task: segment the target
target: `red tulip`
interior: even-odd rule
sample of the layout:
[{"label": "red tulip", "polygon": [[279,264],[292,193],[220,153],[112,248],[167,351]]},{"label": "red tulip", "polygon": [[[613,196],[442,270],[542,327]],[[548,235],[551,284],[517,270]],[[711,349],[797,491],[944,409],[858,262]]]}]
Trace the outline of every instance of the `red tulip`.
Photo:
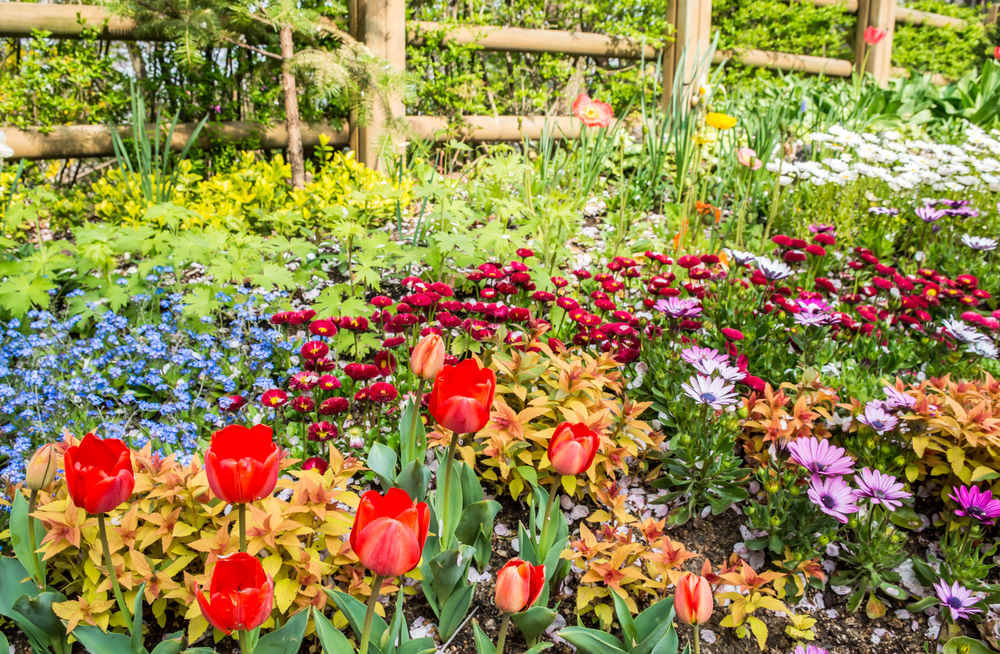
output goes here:
[{"label": "red tulip", "polygon": [[102,514],[116,508],[128,499],[134,489],[135,481],[129,448],[119,439],[101,439],[88,432],[78,446],[70,446],[64,456],[65,477],[69,493],[75,505],[90,514]]},{"label": "red tulip", "polygon": [[416,346],[411,353],[410,368],[415,375],[426,381],[434,380],[444,364],[445,350],[444,342],[439,335],[432,333],[423,338]]},{"label": "red tulip", "polygon": [[996,60],[1000,60],[1000,46],[997,46],[994,51],[993,55]]},{"label": "red tulip", "polygon": [[543,589],[545,582],[545,565],[535,566],[515,557],[509,561],[498,571],[495,592],[495,604],[502,613],[517,613],[524,609],[529,608],[537,601]]},{"label": "red tulip", "polygon": [[679,620],[686,624],[699,625],[708,621],[714,609],[712,592],[710,584],[705,578],[689,573],[682,578],[677,585],[674,607]]},{"label": "red tulip", "polygon": [[865,31],[863,38],[867,45],[874,46],[884,39],[887,34],[886,30],[879,29],[873,26],[868,26]]},{"label": "red tulip", "polygon": [[474,359],[467,359],[454,366],[444,365],[436,377],[430,399],[429,410],[439,424],[456,433],[475,433],[483,429],[489,421],[496,385],[496,376],[493,370],[480,367]]},{"label": "red tulip", "polygon": [[416,505],[406,492],[397,488],[391,488],[384,496],[373,490],[363,494],[356,514],[350,537],[351,546],[365,567],[380,576],[398,576],[413,570],[419,563],[429,527],[429,511],[427,505],[422,502]]},{"label": "red tulip", "polygon": [[216,496],[230,504],[238,504],[252,502],[269,496],[275,488],[280,465],[281,452],[273,441],[271,428],[265,425],[255,425],[252,429],[235,424],[213,433],[211,444],[205,454],[205,467],[210,488]]},{"label": "red tulip", "polygon": [[219,558],[212,573],[210,588],[207,596],[195,585],[194,590],[203,616],[212,626],[229,635],[235,630],[251,630],[262,625],[269,618],[273,604],[273,580],[264,571],[260,562],[253,556],[242,552]]},{"label": "red tulip", "polygon": [[573,476],[588,470],[592,464],[600,445],[600,437],[583,423],[574,423],[564,422],[558,425],[548,445],[548,456],[552,469],[559,474]]}]

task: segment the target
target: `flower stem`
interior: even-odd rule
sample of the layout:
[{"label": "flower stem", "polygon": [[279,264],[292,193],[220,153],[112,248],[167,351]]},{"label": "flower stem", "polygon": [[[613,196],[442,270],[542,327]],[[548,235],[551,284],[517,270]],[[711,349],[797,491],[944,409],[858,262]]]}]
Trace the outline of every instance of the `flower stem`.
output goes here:
[{"label": "flower stem", "polygon": [[496,647],[496,654],[503,654],[506,636],[509,626],[511,615],[510,613],[504,613],[501,624]]},{"label": "flower stem", "polygon": [[120,610],[123,614],[130,633],[132,632],[132,616],[128,609],[121,591],[112,559],[107,534],[105,520],[105,513],[98,514],[99,533],[103,548],[104,556],[110,582]]},{"label": "flower stem", "polygon": [[36,552],[37,546],[34,525],[35,519],[31,515],[34,513],[37,499],[37,490],[32,490],[29,497],[27,522],[28,520],[28,534],[32,563],[34,568],[36,584],[40,591],[44,591],[46,584],[45,577]]},{"label": "flower stem", "polygon": [[407,449],[407,460],[415,460],[417,448],[416,437],[416,429],[417,423],[420,418],[420,407],[422,400],[424,387],[426,382],[421,378],[418,384],[413,413],[411,420],[409,434],[409,441],[404,445]]},{"label": "flower stem", "polygon": [[442,522],[442,534],[440,535],[442,551],[450,548],[451,536],[449,529],[449,515],[451,484],[452,472],[455,454],[458,443],[459,435],[456,431],[452,436],[445,462],[445,476],[443,492],[443,500],[441,509],[443,514],[441,518]]},{"label": "flower stem", "polygon": [[367,654],[374,611],[380,589],[385,577],[377,574],[374,579],[372,589],[367,608],[359,650],[359,654]]},{"label": "flower stem", "polygon": [[251,651],[248,646],[247,634],[246,630],[239,630],[239,638],[240,648],[241,654],[251,654]]},{"label": "flower stem", "polygon": [[550,517],[560,483],[560,476],[556,474],[550,490],[549,496],[543,519],[543,524],[539,544],[539,554],[540,562],[544,562],[547,554],[547,542],[551,521]]},{"label": "flower stem", "polygon": [[700,625],[696,624],[693,627],[693,646],[694,654],[700,654],[700,642],[699,633]]},{"label": "flower stem", "polygon": [[240,542],[240,552],[246,553],[247,549],[246,526],[246,504],[241,502],[238,506],[238,518]]}]

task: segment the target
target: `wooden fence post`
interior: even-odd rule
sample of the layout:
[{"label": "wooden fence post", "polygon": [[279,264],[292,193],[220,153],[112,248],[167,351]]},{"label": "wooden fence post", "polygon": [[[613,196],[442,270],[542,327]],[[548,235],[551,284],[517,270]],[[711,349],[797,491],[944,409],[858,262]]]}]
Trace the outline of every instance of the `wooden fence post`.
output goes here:
[{"label": "wooden fence post", "polygon": [[[897,0],[859,0],[855,57],[855,69],[861,73],[861,67],[867,55],[865,70],[873,75],[877,84],[884,87],[888,82],[890,74]],[[869,25],[885,31],[887,35],[876,46],[868,46],[864,40],[864,34]]]},{"label": "wooden fence post", "polygon": [[1000,5],[994,4],[989,6],[988,10],[987,19],[986,21],[987,25],[996,25],[998,21],[998,8],[1000,8]]},{"label": "wooden fence post", "polygon": [[684,54],[685,64],[681,80],[683,85],[696,84],[696,63],[705,57],[711,44],[711,30],[712,0],[669,0],[667,11],[667,21],[675,27],[674,42],[665,48],[662,62],[663,76],[663,90],[662,105],[665,110],[670,110],[675,78]]},{"label": "wooden fence post", "polygon": [[[401,73],[405,71],[406,53],[406,9],[405,0],[350,0],[348,5],[350,30],[353,37],[367,46],[375,56],[384,58]],[[377,105],[366,125],[361,127],[354,116],[350,121],[351,133],[351,146],[356,153],[357,159],[372,169],[379,168],[377,143],[383,138],[387,117]],[[390,109],[395,119],[405,115],[405,108],[401,94],[391,98]]]}]

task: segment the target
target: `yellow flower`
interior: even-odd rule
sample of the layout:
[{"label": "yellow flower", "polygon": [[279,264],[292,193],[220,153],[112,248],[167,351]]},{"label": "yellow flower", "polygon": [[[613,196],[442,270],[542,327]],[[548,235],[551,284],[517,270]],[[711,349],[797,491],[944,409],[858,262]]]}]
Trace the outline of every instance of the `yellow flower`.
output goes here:
[{"label": "yellow flower", "polygon": [[713,143],[713,139],[704,136],[700,134],[696,134],[693,136],[693,140],[696,144],[703,145]]},{"label": "yellow flower", "polygon": [[720,130],[727,130],[733,127],[738,123],[737,119],[721,113],[708,113],[706,116],[706,123],[710,126]]}]

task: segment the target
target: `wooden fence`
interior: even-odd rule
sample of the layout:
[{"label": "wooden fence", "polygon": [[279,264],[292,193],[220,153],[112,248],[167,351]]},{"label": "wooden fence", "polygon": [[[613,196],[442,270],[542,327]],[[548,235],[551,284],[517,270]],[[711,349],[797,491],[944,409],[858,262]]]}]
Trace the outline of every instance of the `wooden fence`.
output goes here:
[{"label": "wooden fence", "polygon": [[[448,26],[427,22],[405,22],[405,0],[349,0],[350,33],[399,70],[405,70],[407,45],[422,45],[429,33],[444,31],[444,43],[466,44],[475,43],[487,51],[508,52],[558,53],[579,56],[655,61],[660,53],[637,40],[582,32],[486,26]],[[890,66],[895,23],[961,28],[966,24],[960,19],[898,7],[896,0],[802,0],[818,6],[840,5],[858,16],[855,61],[758,50],[715,53],[714,63],[729,59],[750,66],[848,78],[866,59],[866,45],[862,35],[869,25],[886,31],[886,37],[867,56],[866,70],[883,86],[892,75],[907,74]],[[0,2],[0,36],[24,37],[41,28],[58,38],[79,38],[86,26],[102,26],[101,38],[113,40],[135,40],[135,26],[130,20],[109,14],[100,6]],[[44,135],[35,129],[6,129],[7,142],[15,151],[15,157],[32,159],[104,157],[113,155],[109,128],[101,126],[64,126]],[[711,0],[669,0],[667,18],[674,28],[674,41],[663,50],[663,99],[667,108],[683,52],[707,52],[711,39]],[[554,119],[540,116],[467,116],[464,136],[470,140],[487,141],[539,138],[544,123]],[[325,126],[310,126],[303,131],[304,145],[315,145],[323,132],[336,144],[350,144],[367,165],[377,165],[374,145],[381,129],[378,117],[365,128],[337,131]],[[250,123],[218,124],[209,135],[237,145],[258,131]],[[406,117],[416,136],[435,139],[447,124],[445,117]],[[278,149],[287,145],[287,135],[282,125],[265,130],[258,147]],[[555,130],[567,137],[577,136],[579,123],[567,118],[558,118]],[[689,55],[681,78],[687,86],[695,83],[693,67],[695,57]],[[396,117],[406,115],[402,99],[394,97],[391,110]],[[181,129],[175,138],[175,145],[182,144],[188,129]],[[996,22],[996,5],[990,8],[990,20]],[[947,81],[938,74],[935,83]]]}]

